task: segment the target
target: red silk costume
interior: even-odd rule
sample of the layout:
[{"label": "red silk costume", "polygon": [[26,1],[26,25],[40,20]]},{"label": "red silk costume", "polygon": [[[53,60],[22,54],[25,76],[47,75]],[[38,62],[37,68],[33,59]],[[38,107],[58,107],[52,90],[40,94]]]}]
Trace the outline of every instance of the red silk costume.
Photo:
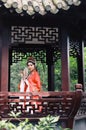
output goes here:
[{"label": "red silk costume", "polygon": [[30,87],[30,92],[39,92],[41,89],[41,84],[40,77],[37,71],[35,70],[33,70],[29,75],[27,79],[29,83]]},{"label": "red silk costume", "polygon": [[[40,92],[41,90],[41,83],[39,73],[34,69],[29,75],[27,78],[27,80],[26,78],[22,86],[21,83],[23,82],[20,83],[19,88],[20,92],[22,92],[20,87],[22,87],[20,86],[24,87],[23,91],[24,89],[24,92]],[[40,104],[40,102],[34,101],[32,101],[31,104],[35,104],[36,106]],[[34,99],[39,99],[39,96],[37,95],[32,97]],[[39,108],[39,111],[43,110],[42,109],[41,105]],[[27,82],[26,83],[26,81],[27,81]],[[24,102],[24,104],[25,104],[25,103]]]},{"label": "red silk costume", "polygon": [[[27,92],[27,88],[29,87],[29,91],[32,92],[37,92],[41,91],[41,83],[39,73],[35,70],[33,70],[29,75],[26,80],[28,81],[29,85],[28,87],[28,85],[25,81],[25,83],[23,87],[24,87],[24,92]],[[21,88],[20,87],[21,82],[18,87],[20,91]]]}]

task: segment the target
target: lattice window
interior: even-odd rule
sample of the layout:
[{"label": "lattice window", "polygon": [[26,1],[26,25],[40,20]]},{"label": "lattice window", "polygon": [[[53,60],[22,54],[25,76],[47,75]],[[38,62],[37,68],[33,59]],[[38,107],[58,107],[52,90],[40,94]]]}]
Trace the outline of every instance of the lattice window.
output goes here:
[{"label": "lattice window", "polygon": [[69,49],[70,54],[69,52],[70,58],[69,60],[70,62],[69,66],[70,64],[70,87],[73,92],[75,90],[74,85],[75,84],[78,82],[79,82],[78,79],[78,63],[77,60],[79,55],[80,57],[81,53],[81,47],[80,49],[81,45],[79,44],[81,44],[79,40],[79,38],[71,37],[70,35],[69,42],[70,47],[69,45],[70,48]]},{"label": "lattice window", "polygon": [[[18,48],[12,49],[11,54],[12,52],[12,60],[10,57],[10,64],[15,63],[19,62],[17,61],[23,61],[21,60],[26,59],[30,56],[36,57],[34,58],[38,61],[41,61],[41,63],[46,63],[46,48],[43,49],[43,48],[38,47],[34,48],[34,51],[32,47],[32,50],[29,46],[29,48],[24,47],[26,48],[21,47],[23,48]],[[53,52],[53,61],[51,62],[55,62],[60,58],[61,54],[60,51],[57,50],[60,48],[56,47],[54,48],[52,47],[49,53]]]},{"label": "lattice window", "polygon": [[77,55],[80,55],[80,46],[78,41],[76,40],[72,40],[70,37],[69,41],[70,45],[70,56],[77,57]]},{"label": "lattice window", "polygon": [[[45,55],[46,51],[46,46],[43,50],[43,45],[40,49],[40,47],[35,45],[36,46],[30,47],[31,46],[27,47],[26,45],[30,45],[37,44],[42,45],[40,44],[44,45],[48,45],[46,44],[53,46],[50,49],[51,52],[53,52],[53,62],[58,61],[56,60],[60,58],[60,48],[58,44],[58,28],[56,27],[57,28],[49,27],[36,27],[20,26],[12,26],[11,29],[11,45],[17,45],[17,47],[15,48],[12,47],[12,60],[10,61],[11,65],[13,63],[18,63],[16,62],[23,60],[21,59],[25,59],[29,56],[33,55],[33,56],[37,58],[35,59],[39,61],[39,59],[42,63],[46,63],[46,53]],[[25,45],[22,47],[20,47],[20,45]]]},{"label": "lattice window", "polygon": [[21,43],[29,44],[33,43],[34,44],[40,44],[53,43],[57,43],[58,41],[58,28],[44,27],[35,27],[21,26],[12,26],[11,29],[11,41],[12,45],[14,43],[19,44],[17,43],[23,44]]},{"label": "lattice window", "polygon": [[[21,50],[17,49],[19,50],[16,49],[12,50],[12,59],[11,63],[17,63],[17,62],[22,60],[25,59],[26,59],[31,56],[35,57],[36,61],[41,61],[41,63],[46,63],[46,50],[42,49],[43,50],[39,50],[38,47],[35,51],[34,49],[33,52],[29,50],[29,47],[27,52],[27,50],[28,49],[23,48],[19,49]],[[26,52],[23,51],[25,51],[26,49]]]},{"label": "lattice window", "polygon": [[[22,64],[18,62],[25,61],[27,61],[27,59],[29,56],[33,56],[36,60],[38,65],[38,61],[42,63],[42,71],[45,72],[44,74],[47,75],[47,77],[48,78],[48,64],[54,64],[59,59],[61,54],[60,51],[60,46],[58,40],[59,42],[58,33],[58,28],[56,27],[37,27],[21,26],[12,26],[11,29],[11,42],[9,46],[10,47],[9,50],[10,54],[9,52],[10,59],[9,57],[10,69],[11,74],[10,75],[12,75],[11,69],[12,71],[12,65],[16,63],[16,64],[19,63],[20,65]],[[11,76],[13,78],[9,78],[14,80],[16,77],[15,78],[13,74],[13,77]],[[45,86],[49,86],[47,85],[48,83],[46,78],[46,82],[47,84]],[[43,76],[41,74],[42,79],[44,80]],[[10,86],[13,86],[12,81]],[[40,68],[38,66],[36,67]],[[39,69],[40,71],[41,73],[41,70]],[[45,85],[45,82],[43,82],[44,83]],[[20,71],[20,68],[19,69]]]}]

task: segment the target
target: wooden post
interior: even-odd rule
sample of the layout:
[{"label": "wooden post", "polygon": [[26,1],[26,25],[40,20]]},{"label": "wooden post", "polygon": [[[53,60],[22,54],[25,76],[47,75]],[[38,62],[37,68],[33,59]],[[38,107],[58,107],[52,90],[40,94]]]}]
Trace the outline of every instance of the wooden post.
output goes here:
[{"label": "wooden post", "polygon": [[52,47],[48,47],[50,48],[47,48],[47,57],[48,71],[48,91],[54,91],[54,69],[53,58],[53,54]]},{"label": "wooden post", "polygon": [[69,67],[69,44],[67,30],[63,28],[61,30],[61,35],[60,33],[61,39],[61,56],[62,70],[62,91],[68,91],[69,89],[69,82],[70,78]]},{"label": "wooden post", "polygon": [[2,21],[0,16],[0,92],[1,90],[1,66],[2,54]]},{"label": "wooden post", "polygon": [[1,58],[1,91],[8,91],[8,69],[9,71],[8,66],[8,44],[9,40],[8,42],[9,34],[8,36],[9,32],[9,31],[7,27],[7,25],[6,27],[3,23],[2,32],[2,45]]},{"label": "wooden post", "polygon": [[[1,58],[2,46],[1,34],[0,35],[0,92],[1,90]],[[0,31],[1,32],[1,28]]]},{"label": "wooden post", "polygon": [[49,88],[48,86],[48,91],[54,91],[54,65],[53,64],[49,65],[48,63],[48,84]]}]

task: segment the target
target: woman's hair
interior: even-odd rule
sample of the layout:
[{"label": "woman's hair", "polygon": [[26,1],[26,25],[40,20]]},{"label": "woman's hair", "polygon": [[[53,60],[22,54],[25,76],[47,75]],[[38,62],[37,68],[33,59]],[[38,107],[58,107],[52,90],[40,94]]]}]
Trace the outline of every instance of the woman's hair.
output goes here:
[{"label": "woman's hair", "polygon": [[38,71],[37,68],[36,61],[33,57],[29,57],[27,60],[27,66],[29,62],[33,63],[35,66],[35,70]]},{"label": "woman's hair", "polygon": [[29,57],[27,60],[27,66],[29,62],[34,63],[32,64],[36,65],[36,61],[33,57]]}]

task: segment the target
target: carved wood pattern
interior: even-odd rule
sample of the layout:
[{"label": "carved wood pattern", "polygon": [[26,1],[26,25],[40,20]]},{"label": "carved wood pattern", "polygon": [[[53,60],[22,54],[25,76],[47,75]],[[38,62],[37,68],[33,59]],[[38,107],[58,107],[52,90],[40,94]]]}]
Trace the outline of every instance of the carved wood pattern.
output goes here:
[{"label": "carved wood pattern", "polygon": [[[26,47],[24,48],[19,48],[17,51],[17,48],[12,50],[12,61],[9,63],[13,64],[11,63],[18,63],[16,62],[23,60],[24,59],[28,60],[26,59],[31,56],[35,57],[36,61],[41,61],[41,63],[46,63],[46,50],[39,47],[40,48],[34,48],[34,51],[33,48],[29,48],[31,47],[27,48]],[[24,52],[25,52],[25,53],[24,54]]]},{"label": "carved wood pattern", "polygon": [[[60,53],[60,47],[58,41],[59,41],[58,32],[59,32],[58,27],[37,27],[21,26],[11,26],[11,40],[10,38],[11,42],[10,45],[9,44],[11,50],[10,53],[10,64],[14,63],[18,63],[17,62],[22,60],[23,59],[27,59],[28,56],[33,56],[35,57],[37,61],[41,61],[42,63],[46,63],[46,53],[47,43],[48,45],[49,46],[53,46],[49,48],[49,51],[53,52],[53,62],[56,62],[58,58],[59,59],[61,54]],[[12,56],[12,60],[11,58]],[[31,46],[32,45],[34,46]]]},{"label": "carved wood pattern", "polygon": [[21,43],[28,44],[32,44],[30,43],[34,44],[38,43],[36,44],[42,44],[53,43],[51,44],[55,43],[54,44],[58,42],[58,28],[44,27],[35,27],[21,26],[12,26],[11,29],[11,44],[19,44],[17,43],[23,44]]},{"label": "carved wood pattern", "polygon": [[[79,106],[80,105],[76,102],[81,100],[81,92],[48,92],[32,93],[16,93],[10,92],[6,93],[4,92],[0,92],[0,114],[1,118],[11,118],[8,115],[8,114],[10,111],[14,111],[15,113],[20,111],[21,113],[20,117],[18,118],[24,118],[28,117],[29,118],[33,118],[31,117],[37,118],[49,115],[49,114],[52,115],[56,116],[60,115],[60,118],[63,119],[73,118],[75,116],[77,109]],[[33,97],[37,95],[38,95],[38,97],[37,99],[33,98]],[[28,98],[23,98],[23,97],[27,97]]]},{"label": "carved wood pattern", "polygon": [[75,119],[79,118],[77,119],[82,118],[86,117],[86,93],[83,93],[83,94],[80,107],[76,115]]},{"label": "carved wood pattern", "polygon": [[80,45],[78,44],[80,44],[78,40],[72,40],[71,37],[69,41],[70,45],[70,56],[77,57],[77,55],[80,55]]}]

